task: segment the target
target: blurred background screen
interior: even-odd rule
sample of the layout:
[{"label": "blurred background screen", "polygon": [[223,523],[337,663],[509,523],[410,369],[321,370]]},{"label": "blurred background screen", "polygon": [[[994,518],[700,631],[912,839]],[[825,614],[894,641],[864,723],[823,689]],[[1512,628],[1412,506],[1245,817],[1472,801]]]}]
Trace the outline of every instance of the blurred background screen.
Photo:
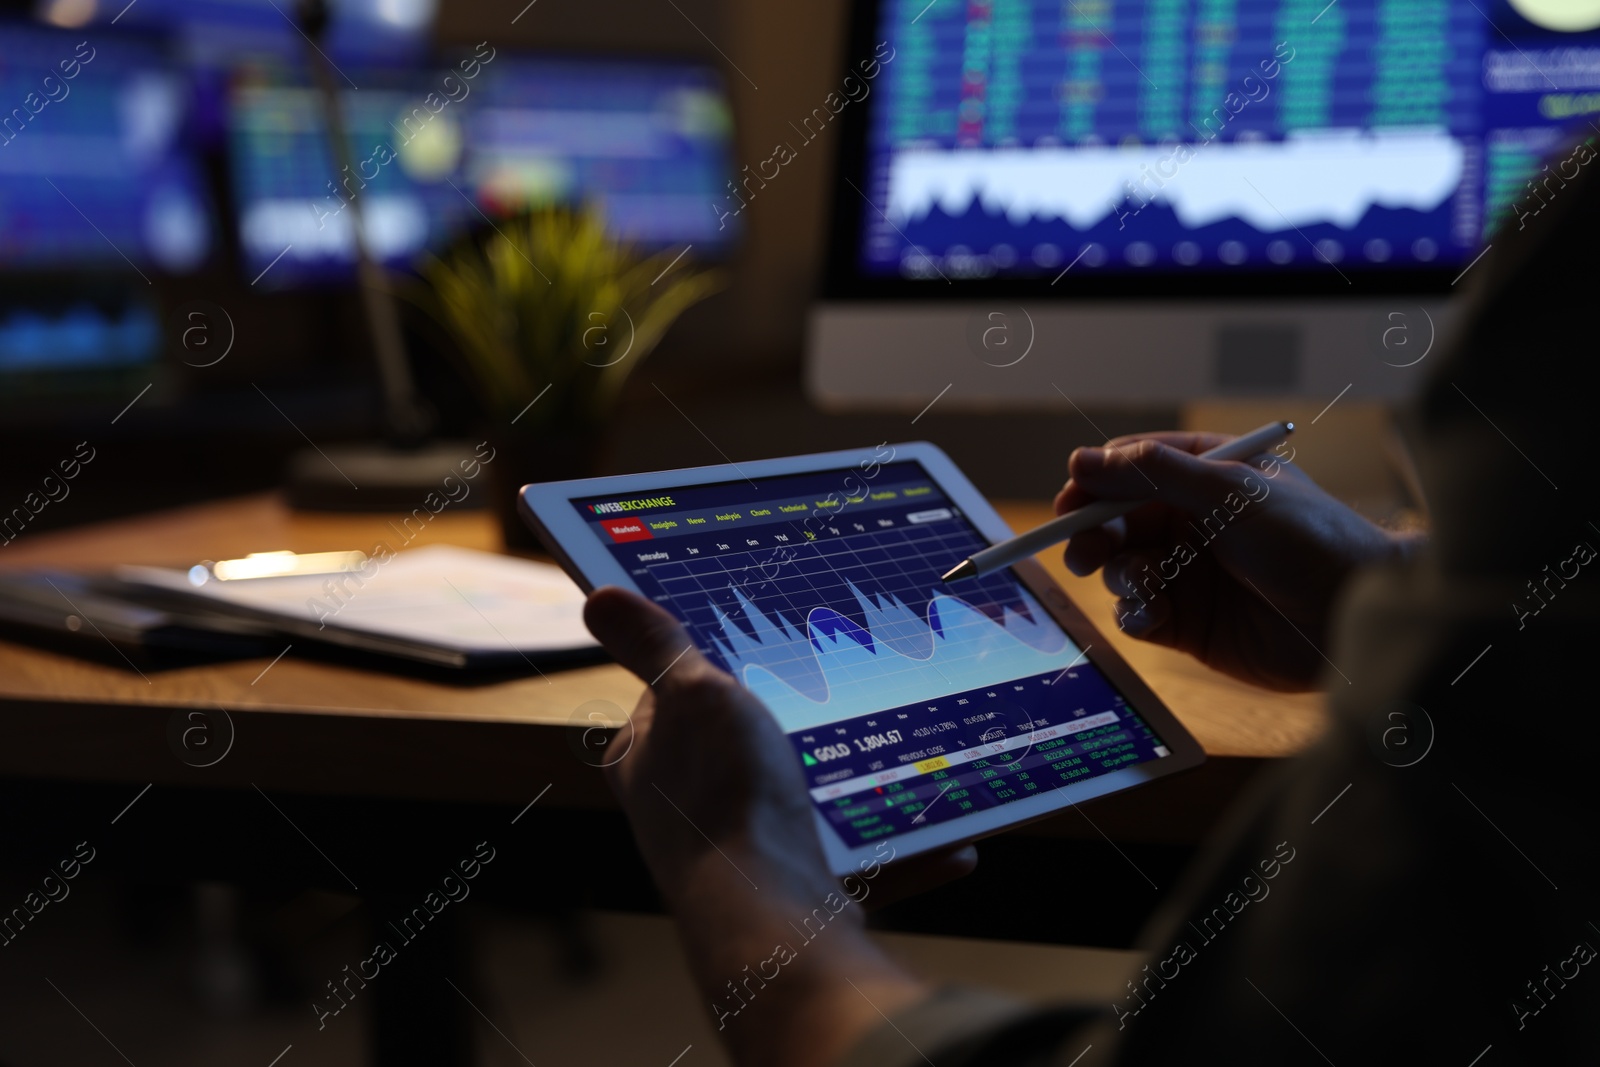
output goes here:
[{"label": "blurred background screen", "polygon": [[334,161],[320,97],[314,89],[237,81],[230,97],[228,155],[246,270],[253,276],[282,256],[271,276],[273,286],[354,277],[354,215],[344,207],[352,190],[362,195],[367,238],[374,257],[398,268],[472,224],[547,202],[590,202],[601,207],[613,235],[649,250],[690,242],[712,257],[725,250],[736,228],[720,228],[711,206],[729,179],[732,120],[715,71],[703,65],[654,61],[513,56],[488,48],[451,66],[412,72],[345,69],[361,88],[344,90],[342,104],[354,174],[346,178]]},{"label": "blurred background screen", "polygon": [[0,23],[0,233],[0,269],[12,277],[62,271],[80,272],[85,284],[53,290],[43,299],[20,300],[16,285],[0,301],[0,372],[139,363],[154,358],[161,346],[159,319],[149,300],[129,300],[95,286],[93,277],[119,273],[134,284],[154,273],[188,276],[215,259],[218,230],[214,202],[189,132],[189,89],[162,42],[132,34],[86,38],[53,29]]},{"label": "blurred background screen", "polygon": [[481,106],[467,112],[468,179],[484,203],[507,212],[537,199],[591,197],[602,204],[616,235],[637,243],[660,247],[689,241],[710,252],[726,248],[734,227],[720,228],[711,204],[721,197],[731,176],[732,117],[715,70],[706,66],[668,62],[547,59],[510,59],[485,68]]},{"label": "blurred background screen", "polygon": [[[86,19],[90,22],[149,28],[166,34],[194,89],[196,128],[209,145],[219,144],[226,130],[229,83],[240,74],[286,78],[305,84],[305,41],[293,20],[297,6],[290,0],[143,0],[124,8],[125,0],[100,5],[97,0],[44,0],[38,11],[47,20]],[[415,68],[427,61],[436,9],[435,0],[333,0],[328,6],[329,22],[317,46],[338,66]]]},{"label": "blurred background screen", "polygon": [[215,221],[199,162],[186,133],[189,89],[158,43],[125,37],[98,38],[91,43],[67,33],[0,24],[0,99],[6,106],[0,129],[0,259],[9,268],[120,263],[119,252],[140,266],[180,275],[203,266],[214,247]]},{"label": "blurred background screen", "polygon": [[[755,382],[805,430],[767,443],[768,417],[753,403],[723,404],[714,419],[752,437],[751,453],[833,447],[846,433],[817,420],[893,408],[940,418],[994,407],[1035,410],[1044,436],[1059,384],[1076,402],[1167,416],[1194,397],[1404,398],[1413,388],[1393,339],[1443,336],[1456,281],[1504,223],[1539,203],[1531,177],[1562,136],[1600,130],[1600,0],[830,0],[812,9],[707,0],[443,6],[436,0],[326,0],[325,22],[303,26],[300,0],[0,0],[0,441],[47,455],[105,425],[130,443],[109,453],[132,468],[172,447],[212,463],[222,484],[272,484],[293,449],[381,436],[390,422],[372,309],[358,275],[355,193],[366,247],[386,272],[403,355],[440,435],[471,436],[484,401],[425,299],[418,264],[547,204],[594,204],[611,234],[676,266],[726,266],[726,289],[685,314],[650,369],[700,387],[739,390]],[[1038,349],[1017,367],[986,349],[996,300]],[[695,460],[642,442],[619,465]],[[988,429],[972,424],[972,455],[987,455]],[[345,137],[334,146],[329,102],[336,99]],[[1021,468],[995,455],[996,478]]]},{"label": "blurred background screen", "polygon": [[[317,280],[354,279],[355,213],[346,207],[352,192],[359,192],[369,249],[375,258],[390,266],[404,267],[426,248],[436,245],[475,212],[460,185],[462,149],[460,119],[448,109],[434,116],[420,103],[427,90],[382,89],[364,72],[361,91],[344,90],[341,103],[355,176],[347,178],[334,158],[320,92],[308,87],[237,85],[231,97],[228,144],[233,193],[238,207],[239,238],[247,271],[253,279],[281,256],[269,279],[272,287]],[[405,135],[400,126],[414,105],[427,120]]]},{"label": "blurred background screen", "polygon": [[[716,259],[730,252],[739,227],[720,227],[712,206],[732,178],[732,114],[722,75],[712,63],[669,56],[519,53],[486,42],[475,50],[434,43],[434,0],[336,0],[314,45],[297,24],[298,5],[274,0],[48,0],[0,13],[0,279],[1,406],[43,392],[119,389],[125,380],[107,372],[147,366],[163,375],[168,393],[184,390],[183,367],[163,367],[163,352],[174,347],[174,314],[198,297],[215,304],[240,292],[302,294],[301,302],[276,308],[284,329],[303,316],[328,317],[324,298],[349,302],[356,275],[353,192],[361,193],[368,247],[384,266],[403,272],[456,237],[539,203],[597,204],[613,234],[651,251],[693,243],[698,257]],[[330,139],[327,102],[306,60],[315,46],[335,73],[354,176],[343,173]],[[323,382],[339,378],[357,332],[320,332],[310,355]]]},{"label": "blurred background screen", "polygon": [[1600,107],[1600,32],[1560,0],[1329,3],[1325,0],[1092,0],[1063,4],[1053,0],[927,5],[925,0],[886,0],[878,10],[875,36],[894,52],[875,88],[858,182],[873,205],[857,203],[856,267],[862,278],[932,279],[1053,277],[1081,251],[1079,268],[1101,273],[1325,272],[1330,262],[1361,270],[1432,269],[1456,273],[1472,259],[1566,126]]}]

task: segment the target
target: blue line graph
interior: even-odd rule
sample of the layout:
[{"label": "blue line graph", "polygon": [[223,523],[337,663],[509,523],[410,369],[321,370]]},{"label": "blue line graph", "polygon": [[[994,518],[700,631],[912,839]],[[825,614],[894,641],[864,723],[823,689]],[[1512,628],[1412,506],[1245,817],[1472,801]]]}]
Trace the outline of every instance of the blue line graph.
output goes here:
[{"label": "blue line graph", "polygon": [[951,521],[861,533],[796,547],[793,557],[775,564],[771,552],[731,552],[651,566],[650,575],[684,616],[697,641],[768,705],[787,732],[1066,667],[1080,652],[1028,591],[1005,573],[942,588],[939,575],[984,544],[963,520]]},{"label": "blue line graph", "polygon": [[789,738],[820,816],[849,848],[1033,798],[1170,754],[1162,741],[1009,570],[943,585],[941,575],[988,543],[917,465],[890,464],[869,493],[857,491],[843,503],[831,496],[845,472],[670,490],[619,520],[616,503],[603,496],[572,502],[638,587],[684,623],[697,647],[762,700]]}]

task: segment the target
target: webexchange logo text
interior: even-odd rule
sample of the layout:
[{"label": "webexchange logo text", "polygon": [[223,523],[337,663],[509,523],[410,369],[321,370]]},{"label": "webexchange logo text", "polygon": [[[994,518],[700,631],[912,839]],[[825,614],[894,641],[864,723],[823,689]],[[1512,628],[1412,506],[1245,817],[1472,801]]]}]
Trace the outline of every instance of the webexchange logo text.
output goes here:
[{"label": "webexchange logo text", "polygon": [[613,514],[665,507],[676,507],[672,496],[653,497],[600,503],[586,505],[593,514]]}]

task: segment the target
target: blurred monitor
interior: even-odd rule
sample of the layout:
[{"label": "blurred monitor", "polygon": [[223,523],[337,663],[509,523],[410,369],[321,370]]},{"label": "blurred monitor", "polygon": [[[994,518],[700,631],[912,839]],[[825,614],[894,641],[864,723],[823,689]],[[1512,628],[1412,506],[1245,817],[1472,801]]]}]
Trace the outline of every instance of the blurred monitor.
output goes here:
[{"label": "blurred monitor", "polygon": [[[296,22],[300,5],[296,0],[100,0],[36,0],[36,15],[43,21],[59,26],[99,29],[112,24],[121,29],[135,28],[161,32],[172,39],[175,55],[186,70],[194,92],[195,130],[207,147],[220,145],[225,134],[227,89],[237,71],[248,70],[286,82],[310,83],[304,69],[308,45]],[[327,0],[328,22],[317,44],[353,89],[358,83],[347,80],[349,68],[418,67],[426,63],[438,0]]]},{"label": "blurred monitor", "polygon": [[156,45],[120,36],[84,36],[25,26],[0,25],[0,214],[0,270],[128,265],[173,274],[192,273],[206,262],[215,241],[212,214],[200,165],[184,140],[187,87]]},{"label": "blurred monitor", "polygon": [[[233,62],[241,55],[276,50],[285,53],[302,46],[295,20],[301,5],[295,0],[46,0],[36,0],[35,15],[43,23],[69,29],[115,25],[121,28],[154,28],[173,33],[195,45],[206,43],[211,49],[203,56],[193,49],[191,58],[218,64]],[[414,59],[425,53],[437,8],[437,0],[326,0],[328,21],[320,45],[331,58],[369,61],[378,58]]]},{"label": "blurred monitor", "polygon": [[[927,0],[860,0],[839,117],[844,132],[826,296],[812,318],[810,386],[822,400],[922,402],[949,384],[958,402],[1041,398],[1163,402],[1216,393],[1401,396],[1416,388],[1421,374],[1407,369],[1451,314],[1448,296],[1500,225],[1538,204],[1527,182],[1566,129],[1600,114],[1600,2],[1587,0],[1023,0],[928,4]],[[832,109],[818,109],[804,129],[833,122]]]},{"label": "blurred monitor", "polygon": [[[198,158],[186,141],[187,88],[157,43],[124,34],[74,33],[27,25],[0,23],[0,275],[8,279],[0,303],[0,371],[127,365],[154,359],[161,344],[159,322],[147,299],[126,294],[146,290],[156,276],[190,276],[213,259],[217,235],[212,206]],[[73,285],[59,284],[70,271]]]},{"label": "blurred monitor", "polygon": [[66,297],[50,296],[0,302],[0,374],[45,376],[63,372],[114,370],[148,364],[160,354],[163,330],[153,302],[125,290],[116,292],[76,293]]},{"label": "blurred monitor", "polygon": [[613,59],[546,58],[508,58],[484,69],[484,90],[468,121],[468,180],[480,201],[493,210],[506,211],[544,200],[591,200],[600,204],[615,235],[651,248],[693,242],[703,257],[725,252],[738,230],[720,223],[714,208],[732,178],[731,147],[734,124],[721,76],[711,67],[691,63]]},{"label": "blurred monitor", "polygon": [[[366,89],[342,93],[341,106],[356,176],[347,179],[334,157],[320,92],[311,88],[276,86],[236,87],[231,100],[229,151],[241,249],[247,278],[261,288],[278,288],[311,282],[354,279],[355,213],[346,206],[352,193],[360,193],[369,250],[378,259],[394,268],[408,266],[420,252],[443,241],[473,210],[451,184],[461,185],[461,116],[449,107],[435,116],[422,107],[423,122],[410,114],[428,92],[376,87],[368,76]],[[402,122],[410,118],[409,140]]]},{"label": "blurred monitor", "polygon": [[352,278],[355,252],[354,214],[343,206],[349,190],[360,192],[369,249],[390,267],[405,267],[464,228],[542,202],[594,203],[601,208],[614,235],[649,250],[694,243],[698,255],[714,258],[726,250],[737,229],[720,226],[712,204],[730,179],[731,120],[722,84],[714,71],[699,64],[655,61],[518,57],[485,46],[456,65],[405,77],[354,71],[362,89],[343,93],[342,103],[356,174],[347,185],[333,157],[320,97],[311,90],[273,85],[237,85],[231,97],[229,152],[246,272],[265,288]]}]

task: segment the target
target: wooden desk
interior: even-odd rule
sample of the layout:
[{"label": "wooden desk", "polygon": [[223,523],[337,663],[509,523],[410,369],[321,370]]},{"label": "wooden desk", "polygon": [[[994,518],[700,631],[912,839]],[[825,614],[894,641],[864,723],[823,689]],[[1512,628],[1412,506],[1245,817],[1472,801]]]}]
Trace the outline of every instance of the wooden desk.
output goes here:
[{"label": "wooden desk", "polygon": [[[274,665],[266,659],[140,673],[0,641],[0,776],[238,788],[448,801],[524,804],[550,783],[549,805],[608,808],[612,803],[599,774],[574,753],[572,720],[579,706],[598,698],[629,709],[643,686],[615,665],[593,666],[486,684],[450,684],[285,656]],[[1128,840],[1195,840],[1247,777],[1267,760],[1297,753],[1318,735],[1325,719],[1318,696],[1271,693],[1231,681],[1178,654],[1127,639],[1113,622],[1109,596],[1097,579],[1073,578],[1051,552],[1045,564],[1101,630],[1197,737],[1211,758],[1202,769],[1089,805],[1101,830]],[[292,513],[275,495],[259,495],[16,540],[0,556],[3,565],[101,568],[128,562],[186,566],[201,558],[230,558],[269,548],[305,551],[368,548],[381,539],[397,543],[384,517]],[[177,759],[166,740],[169,720],[192,709],[226,709],[237,731],[233,749],[213,767],[193,768]],[[488,513],[446,511],[436,517],[416,543],[447,543],[492,550],[501,546]],[[1049,517],[1043,503],[1018,503],[1000,508],[1014,528],[1027,528]],[[1094,834],[1076,817],[1045,822],[1029,832],[1078,836]]]}]

